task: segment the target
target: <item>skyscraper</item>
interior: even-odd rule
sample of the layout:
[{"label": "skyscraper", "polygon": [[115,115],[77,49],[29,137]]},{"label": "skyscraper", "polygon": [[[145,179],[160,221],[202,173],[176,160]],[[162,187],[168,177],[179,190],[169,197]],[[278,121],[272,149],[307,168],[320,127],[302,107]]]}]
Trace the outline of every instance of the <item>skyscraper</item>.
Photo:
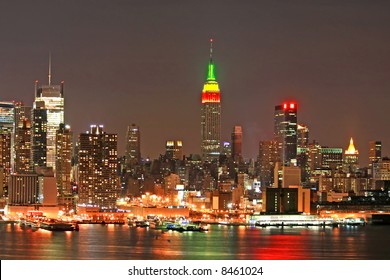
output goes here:
[{"label": "skyscraper", "polygon": [[203,161],[207,161],[209,162],[218,160],[221,150],[221,105],[219,85],[216,80],[215,75],[214,63],[212,57],[212,46],[213,40],[210,38],[210,58],[208,66],[208,72],[206,81],[203,88],[201,100],[202,103],[201,108],[201,152]]},{"label": "skyscraper", "polygon": [[309,142],[309,130],[307,126],[306,125],[298,124],[297,127],[297,144],[298,148],[303,148],[308,146]]},{"label": "skyscraper", "polygon": [[286,102],[281,105],[275,106],[274,125],[274,136],[279,146],[280,158],[283,164],[288,165],[292,161],[296,161],[297,151],[297,104],[294,102]]},{"label": "skyscraper", "polygon": [[[31,172],[32,170],[31,152],[32,146],[31,140],[32,130],[32,115],[31,117],[32,110],[31,106],[27,106],[22,103],[24,102],[14,102],[15,110],[15,123],[14,146],[14,151],[15,155],[14,160],[14,170],[18,173],[22,173]],[[19,149],[23,149],[20,152]]]},{"label": "skyscraper", "polygon": [[344,168],[345,172],[356,172],[358,168],[358,161],[359,153],[357,149],[355,149],[355,148],[352,137],[351,137],[349,146],[347,150],[345,151],[344,156]]},{"label": "skyscraper", "polygon": [[29,119],[31,122],[31,110],[32,110],[31,106],[27,106],[22,103],[24,102],[16,102],[14,103],[15,107],[15,122],[16,128],[15,126],[16,132],[18,128],[17,124],[18,124],[20,120]]},{"label": "skyscraper", "polygon": [[166,155],[167,159],[174,160],[182,160],[183,158],[183,148],[182,141],[180,140],[170,140],[166,141]]},{"label": "skyscraper", "polygon": [[55,171],[57,183],[57,193],[59,197],[59,205],[64,204],[66,200],[65,197],[72,197],[71,178],[71,174],[72,168],[71,163],[72,155],[73,149],[72,151],[73,134],[71,130],[69,125],[61,124],[56,134],[56,169]]},{"label": "skyscraper", "polygon": [[328,168],[334,170],[336,170],[342,167],[342,163],[343,153],[342,148],[338,148],[322,147],[321,150],[321,157],[322,155],[321,163],[321,167],[324,168]]},{"label": "skyscraper", "polygon": [[243,160],[242,155],[242,127],[240,126],[234,126],[233,129],[231,136],[232,150],[232,157],[234,161],[234,162],[238,163],[242,161]]},{"label": "skyscraper", "polygon": [[0,102],[0,178],[2,179],[0,182],[0,194],[4,187],[8,186],[8,179],[12,171],[14,152],[13,146],[14,146],[13,139],[14,135],[15,125],[14,104],[11,102]]},{"label": "skyscraper", "polygon": [[369,144],[369,166],[371,167],[373,163],[378,161],[381,159],[382,155],[381,150],[382,152],[382,145],[381,141],[370,141]]},{"label": "skyscraper", "polygon": [[[52,167],[55,171],[56,161],[56,133],[61,123],[64,123],[64,84],[62,81],[60,85],[51,85],[51,62],[49,59],[49,64],[48,85],[43,85],[38,88],[38,81],[35,82],[35,94],[34,109],[32,110],[46,111],[46,148],[45,146],[46,161],[45,163],[47,167]],[[36,131],[36,126],[34,125],[33,136],[33,140],[35,134],[41,134],[40,131]],[[35,165],[39,165],[43,162],[34,162]],[[35,111],[32,113],[36,115]],[[42,115],[42,112],[38,113]],[[32,120],[35,122],[35,119]]]},{"label": "skyscraper", "polygon": [[274,141],[260,141],[259,144],[258,167],[258,171],[260,178],[262,188],[269,187],[273,185],[274,179],[274,173],[275,163],[280,161],[279,154],[278,146],[278,142]]},{"label": "skyscraper", "polygon": [[23,119],[19,120],[16,131],[15,140],[15,172],[24,174],[32,172],[31,149],[31,135],[32,131],[30,119],[26,118]]},{"label": "skyscraper", "polygon": [[15,125],[15,108],[14,103],[10,102],[0,102],[0,133],[9,133],[13,134],[14,133]]},{"label": "skyscraper", "polygon": [[119,178],[117,174],[117,166],[118,162],[117,155],[117,134],[110,134],[105,132],[102,125],[91,125],[90,131],[79,135],[78,169],[79,185],[79,203],[89,205],[93,205],[103,209],[114,209],[116,206],[116,200],[118,199],[120,192]]},{"label": "skyscraper", "polygon": [[45,109],[44,102],[40,101],[34,103],[34,108],[32,111],[33,128],[32,129],[32,151],[31,155],[32,159],[32,163],[34,167],[39,167],[46,166],[47,152],[46,145],[47,147],[47,110]]},{"label": "skyscraper", "polygon": [[141,162],[140,141],[140,130],[138,126],[134,124],[128,126],[127,130],[126,141],[126,148],[125,155],[127,168],[130,170]]}]

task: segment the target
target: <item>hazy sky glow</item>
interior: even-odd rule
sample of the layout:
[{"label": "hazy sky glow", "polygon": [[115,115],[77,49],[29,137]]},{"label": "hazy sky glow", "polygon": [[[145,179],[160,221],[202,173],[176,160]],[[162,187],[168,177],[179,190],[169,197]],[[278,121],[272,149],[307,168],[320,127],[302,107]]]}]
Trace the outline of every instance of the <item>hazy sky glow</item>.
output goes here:
[{"label": "hazy sky glow", "polygon": [[258,156],[258,141],[273,138],[273,107],[287,99],[299,102],[298,121],[309,126],[311,138],[323,145],[347,148],[351,135],[366,165],[368,154],[368,140],[382,140],[384,155],[390,155],[390,132],[388,121],[390,98],[390,0],[302,1],[236,1],[232,0],[164,1],[99,0],[69,1],[0,1],[0,101],[19,100],[31,105],[34,97],[34,80],[47,84],[48,52],[52,53],[52,84],[65,80],[65,118],[76,134],[88,130],[90,124],[104,124],[106,131],[119,134],[119,153],[123,154],[126,127],[133,122],[140,126],[142,140],[141,155],[154,158],[164,151],[165,139],[183,139],[185,154],[200,152],[200,106],[201,92],[206,75],[209,52],[209,38],[214,37],[214,58],[216,69],[216,77],[221,89],[223,140],[230,140],[230,133],[234,125],[242,125],[244,142],[243,151],[246,158]]}]

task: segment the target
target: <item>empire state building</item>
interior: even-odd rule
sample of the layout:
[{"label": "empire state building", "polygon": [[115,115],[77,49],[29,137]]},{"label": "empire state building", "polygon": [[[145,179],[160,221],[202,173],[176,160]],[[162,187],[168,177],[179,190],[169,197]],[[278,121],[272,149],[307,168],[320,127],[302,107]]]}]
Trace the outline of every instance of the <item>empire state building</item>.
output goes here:
[{"label": "empire state building", "polygon": [[201,152],[203,161],[211,162],[219,159],[221,144],[221,111],[220,92],[218,84],[215,77],[215,69],[212,57],[212,46],[213,40],[210,38],[210,59],[208,65],[208,70],[207,79],[204,85],[201,98]]}]

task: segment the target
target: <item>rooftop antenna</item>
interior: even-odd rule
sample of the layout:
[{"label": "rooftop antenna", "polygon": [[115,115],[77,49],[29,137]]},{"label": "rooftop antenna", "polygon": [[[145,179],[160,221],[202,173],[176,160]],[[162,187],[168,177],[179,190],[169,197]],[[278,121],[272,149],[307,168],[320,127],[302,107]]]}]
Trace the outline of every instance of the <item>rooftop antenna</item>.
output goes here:
[{"label": "rooftop antenna", "polygon": [[213,45],[213,38],[210,38],[210,61],[212,61],[212,57]]},{"label": "rooftop antenna", "polygon": [[50,87],[51,84],[51,52],[49,52],[49,62],[48,77],[48,83]]}]

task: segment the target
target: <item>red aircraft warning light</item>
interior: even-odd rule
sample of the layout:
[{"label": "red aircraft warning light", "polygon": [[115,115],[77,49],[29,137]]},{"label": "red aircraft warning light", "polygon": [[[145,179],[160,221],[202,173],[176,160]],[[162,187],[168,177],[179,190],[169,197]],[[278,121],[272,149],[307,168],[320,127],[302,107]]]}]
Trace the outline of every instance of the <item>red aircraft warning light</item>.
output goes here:
[{"label": "red aircraft warning light", "polygon": [[297,106],[297,104],[293,102],[289,102],[291,103],[283,103],[283,108],[284,110],[291,109],[295,109]]}]

